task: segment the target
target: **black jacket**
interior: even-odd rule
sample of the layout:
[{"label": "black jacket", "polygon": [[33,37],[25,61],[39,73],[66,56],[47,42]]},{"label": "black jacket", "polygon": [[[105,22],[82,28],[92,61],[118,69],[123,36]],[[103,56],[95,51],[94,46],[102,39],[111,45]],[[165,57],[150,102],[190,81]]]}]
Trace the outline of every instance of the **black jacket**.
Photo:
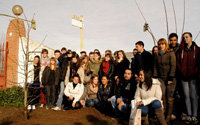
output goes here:
[{"label": "black jacket", "polygon": [[115,69],[115,76],[119,76],[117,77],[122,78],[124,75],[125,70],[129,68],[129,64],[130,64],[129,60],[126,58],[121,62],[116,64]]},{"label": "black jacket", "polygon": [[104,84],[100,84],[98,90],[98,97],[101,103],[102,102],[107,102],[107,99],[111,97],[113,92],[112,85],[112,83],[108,83],[107,87],[105,89],[103,85]]},{"label": "black jacket", "polygon": [[140,70],[151,71],[153,66],[153,58],[150,52],[149,52],[145,50],[140,54],[139,51],[135,56],[134,62],[135,61],[133,65],[133,70],[132,68],[133,72],[132,70],[133,74],[137,73],[135,74],[139,74],[139,72]]},{"label": "black jacket", "polygon": [[124,102],[129,104],[132,102],[130,101],[134,99],[135,93],[137,86],[134,80],[133,79],[126,81],[128,80],[121,79],[123,80],[120,80],[119,84],[116,90],[116,98],[118,98],[122,97],[124,100]]},{"label": "black jacket", "polygon": [[[46,66],[43,72],[42,77],[42,84],[44,85],[48,85],[48,81],[50,74],[50,67],[48,66]],[[57,67],[55,73],[55,84],[53,85],[58,85],[60,77],[60,69],[61,68]]]},{"label": "black jacket", "polygon": [[103,70],[103,64],[104,60],[100,65],[99,74],[98,72],[100,80],[102,76],[105,75],[107,75],[109,78],[110,80],[112,78],[114,71],[114,65],[112,61],[109,62],[109,69],[107,74],[104,73]]},{"label": "black jacket", "polygon": [[67,53],[63,54],[61,54],[61,55],[58,59],[58,60],[60,63],[61,70],[60,75],[60,80],[63,81],[65,80],[65,76],[67,71],[67,68],[71,59],[70,57],[67,57]]}]

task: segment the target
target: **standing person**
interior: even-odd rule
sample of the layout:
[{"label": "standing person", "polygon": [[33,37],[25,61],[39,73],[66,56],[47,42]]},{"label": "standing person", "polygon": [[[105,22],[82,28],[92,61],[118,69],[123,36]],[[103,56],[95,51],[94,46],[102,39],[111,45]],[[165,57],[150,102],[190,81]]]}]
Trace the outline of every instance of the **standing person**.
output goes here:
[{"label": "standing person", "polygon": [[157,117],[158,120],[160,124],[165,125],[167,125],[164,115],[163,109],[162,106],[162,100],[161,102],[162,93],[160,85],[160,83],[154,82],[156,83],[152,83],[151,71],[147,71],[141,70],[139,73],[140,81],[137,85],[137,89],[135,95],[136,105],[139,107],[137,108],[142,110],[142,120],[144,121],[143,124],[145,125],[149,125],[148,118],[148,112],[151,107],[151,109],[153,108]]},{"label": "standing person", "polygon": [[54,55],[56,59],[56,65],[60,67],[60,62],[58,61],[58,57],[59,59],[61,52],[60,54],[60,50],[55,50],[54,53]]},{"label": "standing person", "polygon": [[81,54],[80,59],[81,62],[83,60],[81,59],[85,56],[87,56],[86,51],[81,51],[80,54]]},{"label": "standing person", "polygon": [[56,103],[56,107],[53,108],[53,110],[61,110],[61,108],[63,100],[64,91],[65,85],[65,78],[69,63],[70,63],[72,56],[72,52],[70,51],[66,51],[66,48],[62,48],[60,58],[59,56],[58,60],[60,63],[60,69],[61,67],[60,76],[60,92]]},{"label": "standing person", "polygon": [[[69,84],[67,83],[70,82],[71,79],[73,75],[77,74],[78,72],[78,70],[80,66],[80,64],[78,56],[73,56],[75,57],[72,57],[70,64],[67,69],[67,71],[65,77],[65,85]],[[82,77],[81,80],[84,80],[84,75],[83,77],[82,75],[83,79]],[[80,78],[80,75],[79,76]],[[82,81],[81,82],[82,84]]]},{"label": "standing person", "polygon": [[154,46],[152,50],[152,55],[154,60],[154,57],[158,55],[159,49],[159,47],[158,46]]},{"label": "standing person", "polygon": [[123,78],[125,70],[129,68],[129,65],[130,63],[125,54],[123,50],[119,50],[118,53],[118,58],[116,59],[115,74],[115,79],[116,81],[119,77],[119,79]]},{"label": "standing person", "polygon": [[192,35],[190,32],[186,32],[182,35],[182,39],[180,47],[177,53],[177,69],[179,77],[181,81],[182,87],[185,97],[185,103],[187,111],[187,119],[185,119],[189,122],[193,122],[197,123],[198,122],[197,117],[198,106],[197,91],[196,91],[197,89],[196,82],[199,70],[200,58],[200,50],[199,48],[193,40],[192,42]]},{"label": "standing person", "polygon": [[174,53],[169,47],[167,42],[168,41],[163,38],[162,38],[158,40],[159,51],[158,56],[155,56],[153,70],[153,75],[155,78],[159,78],[159,79],[161,82],[161,87],[163,95],[163,102],[166,114],[166,121],[168,122],[170,121],[173,109],[174,95],[174,93],[176,85],[175,75],[176,69],[176,58]]},{"label": "standing person", "polygon": [[86,85],[85,90],[84,88],[84,92],[80,100],[80,102],[83,107],[87,106],[88,107],[96,107],[99,101],[97,97],[98,87],[99,85],[98,76],[92,76],[91,79],[90,83]]},{"label": "standing person", "polygon": [[176,33],[172,33],[170,34],[168,40],[169,38],[169,44],[170,42],[169,46],[172,50],[173,48],[173,50],[176,55],[176,51],[177,52],[179,48],[178,39],[178,35]]},{"label": "standing person", "polygon": [[111,110],[110,111],[111,107],[111,102],[110,104],[111,99],[110,99],[112,95],[113,91],[112,84],[113,83],[109,82],[108,76],[102,76],[101,83],[99,86],[98,93],[99,103],[100,103],[98,108],[99,108],[100,111],[106,114],[109,114]]},{"label": "standing person", "polygon": [[[42,52],[42,56],[40,62],[41,67],[40,74],[40,80],[41,82],[42,75],[44,70],[46,66],[48,66],[50,62],[50,58],[48,56],[48,50],[47,49],[43,49]],[[42,88],[40,92],[41,103],[41,107],[40,105],[41,109],[46,103],[45,91],[44,87],[46,87],[42,84],[39,86]]]},{"label": "standing person", "polygon": [[40,85],[39,75],[40,71],[40,58],[38,55],[34,57],[33,65],[32,65],[30,70],[29,73],[30,74],[28,80],[29,81],[28,84],[28,94],[29,92],[28,96],[29,94],[28,98],[28,102],[30,102],[28,106],[28,110],[32,110],[31,109],[35,110],[36,108],[36,106],[39,102],[39,97],[40,93],[39,89]]},{"label": "standing person", "polygon": [[144,47],[144,43],[141,41],[139,41],[135,43],[135,44],[137,51],[137,55],[136,53],[135,58],[134,69],[132,70],[133,74],[134,74],[138,75],[140,70],[143,69],[141,70],[147,71],[151,71],[153,66],[152,65],[153,60],[152,57],[151,53],[145,50]]},{"label": "standing person", "polygon": [[48,66],[44,69],[42,77],[42,84],[45,85],[46,95],[47,104],[46,108],[49,109],[50,107],[54,105],[55,101],[55,90],[56,92],[55,86],[58,85],[60,76],[60,70],[58,66],[56,64],[56,58],[54,57],[53,56],[50,60],[50,66]]},{"label": "standing person", "polygon": [[91,60],[88,65],[86,73],[87,71],[87,74],[96,75],[98,75],[99,70],[101,62],[101,56],[99,52],[95,52],[97,53],[94,53],[94,60],[93,61]]},{"label": "standing person", "polygon": [[89,55],[89,61],[91,62],[94,58],[94,52],[90,52]]},{"label": "standing person", "polygon": [[65,54],[67,51],[67,50],[64,46],[61,50],[61,54]]},{"label": "standing person", "polygon": [[85,85],[90,82],[91,75],[87,75],[86,71],[89,63],[89,57],[88,56],[84,56],[82,59],[81,64],[80,62],[80,66],[77,72],[79,75],[83,84],[85,84]]},{"label": "standing person", "polygon": [[131,59],[131,68],[132,72],[134,69],[135,57],[135,56],[137,53],[137,49],[133,49],[133,57]]},{"label": "standing person", "polygon": [[110,54],[106,54],[105,57],[105,59],[103,61],[100,66],[99,73],[99,78],[100,80],[102,76],[106,75],[110,78],[108,79],[112,79],[114,71],[114,65],[112,59],[111,61],[112,57]]},{"label": "standing person", "polygon": [[81,82],[80,78],[78,74],[74,74],[76,75],[73,75],[71,80],[66,86],[64,92],[64,96],[66,99],[64,101],[64,111],[70,109],[74,109],[81,108],[81,105],[79,101],[82,95],[83,95],[84,90],[84,86],[85,85],[81,84]]}]

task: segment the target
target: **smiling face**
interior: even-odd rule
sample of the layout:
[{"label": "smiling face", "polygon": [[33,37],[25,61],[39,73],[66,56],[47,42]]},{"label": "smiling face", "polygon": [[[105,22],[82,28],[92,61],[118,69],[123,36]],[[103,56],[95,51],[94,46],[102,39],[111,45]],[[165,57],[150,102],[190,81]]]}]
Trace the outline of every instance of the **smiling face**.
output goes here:
[{"label": "smiling face", "polygon": [[132,71],[128,69],[126,71],[125,69],[124,78],[126,80],[130,80],[132,77]]},{"label": "smiling face", "polygon": [[144,47],[142,45],[136,44],[136,46],[135,46],[138,52],[141,53],[143,52]]},{"label": "smiling face", "polygon": [[55,63],[56,63],[54,59],[51,59],[50,62],[51,65],[55,65]]},{"label": "smiling face", "polygon": [[124,57],[122,52],[118,52],[118,55],[119,59],[123,59]]},{"label": "smiling face", "polygon": [[107,85],[108,84],[108,80],[107,77],[103,76],[102,79],[102,83],[103,85]]},{"label": "smiling face", "polygon": [[98,77],[94,77],[93,80],[93,84],[96,85],[98,84]]},{"label": "smiling face", "polygon": [[140,71],[139,73],[140,81],[143,82],[144,82],[145,78],[144,75],[144,71]]},{"label": "smiling face", "polygon": [[166,49],[166,45],[164,43],[160,43],[162,44],[159,44],[159,49],[165,51]]},{"label": "smiling face", "polygon": [[154,54],[157,55],[158,55],[158,47],[155,47],[153,51]]},{"label": "smiling face", "polygon": [[57,53],[54,53],[55,58],[58,59],[60,56],[60,52],[55,52]]},{"label": "smiling face", "polygon": [[73,82],[74,84],[78,84],[79,82],[79,78],[78,77],[74,77],[73,80]]},{"label": "smiling face", "polygon": [[73,62],[71,63],[77,63],[77,58],[75,57],[73,57],[71,61]]},{"label": "smiling face", "polygon": [[177,37],[171,37],[169,40],[169,41],[173,48],[174,47],[176,46],[178,41]]}]

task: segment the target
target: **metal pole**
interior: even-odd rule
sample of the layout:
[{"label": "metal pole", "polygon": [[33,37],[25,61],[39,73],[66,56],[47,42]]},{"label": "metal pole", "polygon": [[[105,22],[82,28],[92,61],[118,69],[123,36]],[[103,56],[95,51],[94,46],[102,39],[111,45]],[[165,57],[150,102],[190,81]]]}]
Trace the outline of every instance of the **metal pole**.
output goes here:
[{"label": "metal pole", "polygon": [[79,28],[81,29],[81,51],[83,48],[83,28]]}]

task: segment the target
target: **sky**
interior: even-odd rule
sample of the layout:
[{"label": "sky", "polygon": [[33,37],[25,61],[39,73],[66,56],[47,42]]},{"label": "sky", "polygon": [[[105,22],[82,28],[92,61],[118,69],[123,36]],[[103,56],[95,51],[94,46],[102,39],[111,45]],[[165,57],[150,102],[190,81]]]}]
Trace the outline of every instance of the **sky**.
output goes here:
[{"label": "sky", "polygon": [[[114,51],[122,49],[126,52],[132,51],[135,47],[135,42],[140,41],[144,42],[146,50],[151,50],[154,45],[151,35],[147,32],[143,32],[143,26],[145,22],[140,13],[136,5],[135,0],[0,0],[0,13],[8,14],[12,15],[12,7],[17,4],[23,7],[25,14],[30,21],[35,13],[34,19],[36,20],[36,31],[32,30],[30,34],[30,39],[35,41],[40,42],[44,39],[45,35],[48,35],[44,43],[47,46],[54,49],[60,49],[63,47],[74,50],[80,50],[81,42],[81,32],[79,28],[72,26],[71,21],[71,14],[82,15],[84,19],[84,25],[83,36],[84,48],[87,52],[92,51],[95,49],[99,49],[103,53],[107,49]],[[166,20],[162,0],[137,0],[138,3],[157,41],[161,38],[167,38]],[[199,26],[200,16],[199,17],[200,9],[200,0],[186,0],[185,23],[184,32],[188,31],[192,33],[194,39],[200,31],[200,24]],[[173,0],[174,3],[177,21],[177,28],[179,37],[182,32],[184,12],[184,0]],[[167,11],[169,26],[169,33],[176,32],[174,17],[172,6],[172,0],[165,0]],[[12,18],[0,16],[0,34],[5,36],[9,22]],[[196,40],[196,44],[200,45],[200,35]],[[22,14],[20,17],[24,17]]]}]

